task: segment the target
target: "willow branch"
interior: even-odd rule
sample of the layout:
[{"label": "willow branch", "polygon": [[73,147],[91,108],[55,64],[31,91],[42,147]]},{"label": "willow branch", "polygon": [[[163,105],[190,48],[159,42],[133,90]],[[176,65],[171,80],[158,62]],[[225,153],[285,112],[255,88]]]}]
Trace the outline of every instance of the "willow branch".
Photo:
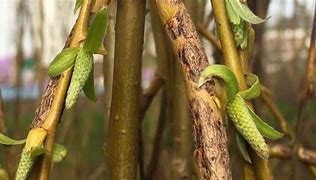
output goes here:
[{"label": "willow branch", "polygon": [[205,38],[210,41],[210,42],[216,49],[221,50],[221,45],[216,36],[216,35],[209,31],[204,27],[202,26],[204,25],[198,24],[197,25],[197,31]]},{"label": "willow branch", "polygon": [[179,63],[180,63],[186,87],[186,92],[188,97],[189,105],[194,123],[193,128],[193,132],[196,143],[196,148],[194,153],[194,157],[197,162],[200,172],[204,179],[231,179],[231,174],[229,164],[229,157],[227,145],[227,136],[225,130],[224,123],[220,111],[214,102],[215,94],[213,87],[208,84],[204,85],[202,88],[198,88],[197,82],[201,71],[209,64],[204,50],[200,42],[195,28],[182,2],[181,1],[165,0],[156,0],[158,12],[164,27],[170,39],[175,54]]},{"label": "willow branch", "polygon": [[[64,102],[66,94],[70,81],[72,70],[69,70],[61,75],[58,79],[54,79],[50,80],[49,84],[42,98],[40,106],[37,110],[37,113],[34,120],[32,124],[33,128],[38,127],[43,127],[48,132],[45,144],[46,151],[42,159],[39,175],[39,180],[48,180],[51,166],[52,154],[58,122],[60,121],[64,107]],[[68,39],[69,47],[78,47],[81,40],[83,40],[87,33],[89,19],[90,15],[91,3],[89,0],[84,0],[80,12],[79,16],[73,29],[71,38]],[[41,110],[41,108],[46,108],[43,114],[46,113],[47,117],[38,116],[38,114]],[[47,101],[50,102],[53,100],[52,104],[46,104]],[[68,44],[66,41],[66,47]]]},{"label": "willow branch", "polygon": [[[233,35],[228,18],[226,13],[225,2],[224,0],[211,0],[212,5],[216,23],[220,41],[222,48],[222,52],[224,60],[224,64],[230,68],[234,73],[237,78],[239,85],[241,91],[247,89],[247,85],[246,85],[241,64],[241,60],[237,51],[234,40]],[[264,160],[257,156],[257,154],[253,152],[253,150],[249,148],[253,164],[257,179],[264,180],[268,180],[273,179],[272,175],[268,166],[268,161]],[[248,179],[247,176],[251,176],[252,173],[248,171],[244,171],[246,172],[244,179]],[[250,106],[252,104],[249,102]],[[254,177],[249,177],[250,179]],[[247,170],[250,168],[246,168]]]}]

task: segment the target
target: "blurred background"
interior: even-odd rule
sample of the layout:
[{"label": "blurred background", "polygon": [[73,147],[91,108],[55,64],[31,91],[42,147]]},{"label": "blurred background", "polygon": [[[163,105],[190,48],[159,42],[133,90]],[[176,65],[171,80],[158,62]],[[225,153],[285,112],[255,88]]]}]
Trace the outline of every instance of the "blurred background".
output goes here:
[{"label": "blurred background", "polygon": [[[74,0],[0,0],[0,85],[3,103],[5,121],[9,135],[17,139],[21,139],[25,137],[33,118],[41,96],[48,82],[47,68],[52,60],[61,50],[78,14],[74,14]],[[310,40],[315,4],[315,0],[248,0],[249,5],[259,17],[271,17],[264,23],[256,26],[256,43],[251,62],[251,70],[259,75],[261,81],[271,92],[274,101],[288,123],[294,125],[297,119],[298,101],[298,96],[304,74]],[[105,43],[109,52],[108,56],[103,57],[99,55],[95,56],[95,85],[99,100],[96,104],[92,102],[82,95],[75,107],[65,112],[61,121],[57,135],[57,142],[65,145],[68,149],[67,157],[60,163],[54,165],[52,172],[52,179],[103,179],[107,173],[103,149],[110,105],[111,89],[110,85],[113,60],[114,32],[116,3],[112,0],[109,12],[109,27]],[[156,66],[156,53],[151,22],[151,15],[147,4],[147,9],[143,56],[142,85],[144,89],[148,87],[155,74]],[[144,160],[145,166],[149,164],[152,148],[152,143],[155,137],[160,107],[160,93],[155,99],[145,115],[143,122]],[[170,179],[170,173],[173,143],[173,121],[169,118],[166,122],[162,137],[159,162],[156,174],[156,179]],[[205,31],[214,32],[214,20],[211,8],[210,2],[205,0],[192,1],[187,4],[195,24]],[[304,146],[309,148],[316,149],[316,99],[311,99],[304,117]],[[276,179],[289,179],[291,169],[290,160],[271,159],[271,166]],[[274,118],[268,109],[259,101],[256,106],[263,118],[275,127],[279,128]],[[211,63],[215,62],[216,51],[206,37],[201,34],[201,39]],[[240,166],[234,166],[242,161],[236,151],[232,150],[232,162],[235,179],[241,179],[242,173]],[[301,165],[297,179],[313,179],[304,165]],[[16,164],[22,147],[16,146],[12,148],[15,155],[11,161]],[[5,166],[3,146],[0,146],[0,167]],[[193,137],[191,137],[191,147],[187,148],[193,150]]]}]

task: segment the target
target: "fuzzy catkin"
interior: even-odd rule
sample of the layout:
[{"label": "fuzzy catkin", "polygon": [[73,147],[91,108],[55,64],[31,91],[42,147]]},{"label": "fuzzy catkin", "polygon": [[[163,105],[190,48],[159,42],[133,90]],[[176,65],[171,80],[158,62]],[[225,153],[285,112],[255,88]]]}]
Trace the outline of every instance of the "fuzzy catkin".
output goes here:
[{"label": "fuzzy catkin", "polygon": [[69,109],[76,101],[88,78],[93,65],[93,55],[86,51],[83,50],[79,51],[77,55],[73,72],[69,88],[67,92],[67,96],[66,98],[65,105],[66,109]]},{"label": "fuzzy catkin", "polygon": [[15,180],[25,180],[27,179],[31,169],[34,163],[35,158],[33,157],[31,157],[30,153],[27,152],[26,148],[24,148],[22,152],[18,167],[16,174]]},{"label": "fuzzy catkin", "polygon": [[261,158],[266,159],[269,157],[269,150],[267,145],[263,137],[257,128],[247,108],[247,106],[245,102],[240,95],[236,95],[234,99],[227,103],[227,112],[230,119],[234,122],[235,126],[240,133],[246,140]]}]

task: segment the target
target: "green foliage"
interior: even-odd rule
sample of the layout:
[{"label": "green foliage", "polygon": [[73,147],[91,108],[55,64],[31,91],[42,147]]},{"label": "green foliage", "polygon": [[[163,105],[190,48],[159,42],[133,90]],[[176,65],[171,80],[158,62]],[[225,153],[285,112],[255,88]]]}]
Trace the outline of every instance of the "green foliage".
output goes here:
[{"label": "green foliage", "polygon": [[86,96],[92,101],[96,102],[98,100],[95,93],[94,84],[94,79],[93,75],[94,69],[92,65],[92,69],[88,78],[83,88],[83,90]]},{"label": "green foliage", "polygon": [[[245,3],[240,2],[240,0],[226,0],[226,8],[228,12],[229,10],[228,14],[231,22],[235,24],[239,24],[237,20],[239,16],[242,19],[252,24],[257,24],[261,23],[265,21],[265,19],[262,19],[255,15],[248,7]],[[237,15],[238,17],[236,17]]]},{"label": "green foliage", "polygon": [[99,10],[94,17],[94,18],[89,29],[88,34],[87,36],[84,44],[83,49],[92,53],[96,53],[100,48],[102,44],[106,32],[107,24],[107,12],[105,8],[104,8],[100,10]]},{"label": "green foliage", "polygon": [[240,136],[237,132],[236,137],[236,141],[239,151],[242,156],[247,162],[251,163],[251,159],[248,152],[246,143],[242,136]]},{"label": "green foliage", "polygon": [[[259,80],[257,76],[252,74],[247,75],[247,82],[250,86],[250,88],[242,92],[238,92],[238,84],[236,78],[234,74],[230,69],[223,65],[212,65],[205,68],[201,73],[199,81],[199,87],[209,80],[209,76],[217,77],[223,80],[225,83],[226,92],[228,97],[228,101],[226,109],[228,116],[233,122],[238,131],[245,139],[261,158],[266,159],[269,157],[269,152],[268,147],[264,140],[263,136],[273,139],[277,139],[282,138],[283,134],[277,131],[263,121],[250,109],[248,107],[244,99],[251,99],[255,98],[260,95],[260,85]],[[242,146],[241,142],[239,142],[239,148],[243,157],[248,161],[245,151]]]},{"label": "green foliage", "polygon": [[261,134],[267,138],[272,139],[279,139],[283,137],[283,133],[281,133],[276,130],[272,127],[270,126],[265,122],[258,116],[249,108],[248,109],[249,113],[251,114],[252,118]]},{"label": "green foliage", "polygon": [[74,12],[75,14],[77,10],[81,7],[83,0],[76,0],[75,6],[74,8]]},{"label": "green foliage", "polygon": [[40,155],[44,154],[46,151],[46,149],[42,146],[38,146],[33,148],[32,149],[30,153],[31,157],[33,158]]},{"label": "green foliage", "polygon": [[76,56],[80,49],[81,48],[67,48],[63,50],[54,58],[48,69],[48,74],[50,77],[54,77],[59,75],[69,68],[74,64]]},{"label": "green foliage", "polygon": [[4,135],[5,134],[0,133],[0,144],[9,145],[15,145],[24,144],[26,140],[25,139],[21,140],[16,140]]},{"label": "green foliage", "polygon": [[246,74],[246,81],[248,86],[250,86],[247,90],[239,92],[238,94],[244,99],[247,100],[253,99],[259,96],[260,94],[261,88],[258,76],[257,76],[253,74]]},{"label": "green foliage", "polygon": [[53,156],[52,158],[54,162],[59,162],[63,160],[63,159],[67,154],[67,149],[63,146],[59,144],[54,144],[53,152]]}]

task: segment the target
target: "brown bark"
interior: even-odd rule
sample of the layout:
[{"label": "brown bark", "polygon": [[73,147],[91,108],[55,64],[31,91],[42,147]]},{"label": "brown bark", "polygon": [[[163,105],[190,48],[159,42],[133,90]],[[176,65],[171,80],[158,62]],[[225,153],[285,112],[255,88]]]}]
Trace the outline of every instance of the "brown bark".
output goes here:
[{"label": "brown bark", "polygon": [[225,130],[224,123],[219,110],[213,100],[215,94],[213,89],[209,84],[205,85],[201,88],[198,88],[197,82],[201,71],[209,64],[203,48],[198,38],[197,33],[188,13],[181,2],[174,0],[157,0],[158,11],[163,23],[165,29],[172,43],[173,49],[178,61],[180,64],[185,81],[189,104],[194,122],[193,131],[197,145],[194,154],[196,160],[200,171],[204,179],[231,179],[231,174],[229,166],[229,157],[227,147],[227,136]]}]

